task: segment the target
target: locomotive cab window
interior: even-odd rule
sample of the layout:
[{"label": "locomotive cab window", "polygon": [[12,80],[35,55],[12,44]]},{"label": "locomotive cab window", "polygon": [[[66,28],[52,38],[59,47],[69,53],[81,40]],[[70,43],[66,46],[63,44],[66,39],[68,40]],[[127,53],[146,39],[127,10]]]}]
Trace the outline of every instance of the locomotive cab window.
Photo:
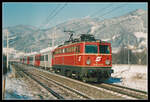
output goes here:
[{"label": "locomotive cab window", "polygon": [[109,54],[110,52],[109,46],[107,45],[101,45],[99,46],[100,52],[101,53]]},{"label": "locomotive cab window", "polygon": [[98,53],[98,49],[97,45],[85,45],[85,53]]}]

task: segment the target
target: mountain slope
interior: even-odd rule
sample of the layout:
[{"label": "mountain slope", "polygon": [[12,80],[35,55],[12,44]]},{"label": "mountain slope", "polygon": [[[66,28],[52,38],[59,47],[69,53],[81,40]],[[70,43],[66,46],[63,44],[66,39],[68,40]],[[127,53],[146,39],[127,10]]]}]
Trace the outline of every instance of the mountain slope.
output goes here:
[{"label": "mountain slope", "polygon": [[4,48],[6,45],[6,35],[4,31],[7,29],[9,33],[9,35],[12,39],[10,43],[9,43],[11,47],[15,48],[17,50],[30,52],[32,48],[32,51],[39,51],[40,49],[47,48],[51,43],[53,36],[54,33],[55,35],[55,45],[57,45],[63,43],[64,41],[69,39],[69,35],[65,33],[64,34],[64,30],[72,30],[76,32],[74,36],[74,37],[78,37],[80,35],[78,34],[88,33],[92,34],[98,39],[104,40],[112,43],[112,46],[113,50],[117,48],[122,46],[126,47],[129,42],[129,46],[136,49],[142,49],[147,47],[147,34],[148,22],[147,24],[148,18],[147,11],[141,10],[143,9],[139,9],[137,10],[129,13],[125,15],[123,15],[119,17],[115,17],[111,19],[106,19],[102,21],[97,18],[93,18],[87,17],[89,18],[76,19],[70,20],[61,24],[60,24],[55,27],[47,29],[42,29],[42,30],[32,26],[24,25],[20,25],[12,27],[8,27],[3,29],[3,42]]}]

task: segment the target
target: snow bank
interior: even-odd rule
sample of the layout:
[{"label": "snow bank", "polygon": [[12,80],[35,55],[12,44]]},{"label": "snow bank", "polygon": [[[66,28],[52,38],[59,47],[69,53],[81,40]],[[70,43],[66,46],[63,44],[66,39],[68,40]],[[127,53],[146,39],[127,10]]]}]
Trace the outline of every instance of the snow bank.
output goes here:
[{"label": "snow bank", "polygon": [[143,38],[147,39],[147,34],[142,32],[134,32],[134,35],[138,38]]},{"label": "snow bank", "polygon": [[117,34],[113,36],[112,39],[113,40],[119,37],[121,35]]},{"label": "snow bank", "polygon": [[112,70],[113,68],[114,72],[111,76],[114,78],[119,78],[121,81],[119,83],[115,83],[117,84],[133,88],[142,90],[147,91],[148,91],[148,73],[147,75],[148,71],[148,67],[145,65],[113,65]]},{"label": "snow bank", "polygon": [[17,79],[13,78],[13,80],[11,77],[11,79],[8,77],[7,76],[6,83],[6,88],[5,99],[8,100],[13,100],[24,99],[28,100],[26,99],[30,99],[32,98],[28,96],[32,96],[29,91],[26,90],[25,87],[29,87],[21,80]]}]

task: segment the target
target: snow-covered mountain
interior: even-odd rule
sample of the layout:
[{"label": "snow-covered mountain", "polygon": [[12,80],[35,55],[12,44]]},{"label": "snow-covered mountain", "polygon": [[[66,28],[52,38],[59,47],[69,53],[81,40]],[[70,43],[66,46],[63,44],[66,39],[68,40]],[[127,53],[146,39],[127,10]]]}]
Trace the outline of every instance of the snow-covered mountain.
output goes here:
[{"label": "snow-covered mountain", "polygon": [[80,35],[78,34],[88,33],[92,34],[98,39],[100,39],[106,41],[111,42],[113,50],[114,52],[117,48],[122,46],[131,48],[135,50],[137,50],[147,48],[147,43],[148,17],[148,12],[141,9],[139,9],[119,17],[115,17],[110,19],[101,20],[98,18],[92,18],[88,17],[79,19],[73,19],[57,25],[57,26],[47,29],[39,29],[35,27],[26,25],[19,25],[12,27],[3,28],[3,45],[5,48],[6,44],[6,35],[5,31],[8,30],[11,41],[9,42],[9,46],[17,50],[25,51],[29,51],[30,53],[30,50],[35,51],[39,51],[44,48],[46,48],[51,44],[53,36],[54,33],[55,37],[55,45],[58,45],[69,39],[69,35],[63,31],[66,30],[70,30],[75,31],[75,33],[74,37],[76,37]]}]

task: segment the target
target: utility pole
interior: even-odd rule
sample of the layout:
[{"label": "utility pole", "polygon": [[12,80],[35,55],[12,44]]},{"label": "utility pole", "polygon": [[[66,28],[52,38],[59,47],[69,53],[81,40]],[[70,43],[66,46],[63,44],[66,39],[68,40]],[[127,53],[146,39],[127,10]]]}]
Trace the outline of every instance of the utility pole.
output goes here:
[{"label": "utility pole", "polygon": [[128,36],[128,65],[129,63],[129,34]]},{"label": "utility pole", "polygon": [[[8,42],[9,38],[8,40],[8,34],[9,34],[8,30],[6,30],[7,40],[7,64],[6,62],[7,66],[6,65],[8,71],[8,63],[9,65],[8,61],[9,63],[8,54],[9,56],[8,52],[9,44],[8,45],[9,40]],[[6,80],[6,76],[4,75],[3,83],[3,87],[2,91],[4,91],[2,93],[3,97],[2,97],[4,101],[5,97],[5,88]],[[4,68],[3,69],[4,71]],[[6,73],[7,73],[7,72],[6,71]]]},{"label": "utility pole", "polygon": [[56,27],[55,26],[54,32],[52,38],[52,47],[54,47],[54,43],[56,31]]},{"label": "utility pole", "polygon": [[130,62],[129,49],[129,33],[128,36],[128,60],[129,70],[130,68]]},{"label": "utility pole", "polygon": [[8,39],[9,41],[8,37],[8,33],[10,32],[6,31],[7,37],[7,68],[8,70],[8,66],[9,62],[8,64],[9,60],[8,56],[9,56],[8,52],[9,46],[8,41],[9,43]]}]

